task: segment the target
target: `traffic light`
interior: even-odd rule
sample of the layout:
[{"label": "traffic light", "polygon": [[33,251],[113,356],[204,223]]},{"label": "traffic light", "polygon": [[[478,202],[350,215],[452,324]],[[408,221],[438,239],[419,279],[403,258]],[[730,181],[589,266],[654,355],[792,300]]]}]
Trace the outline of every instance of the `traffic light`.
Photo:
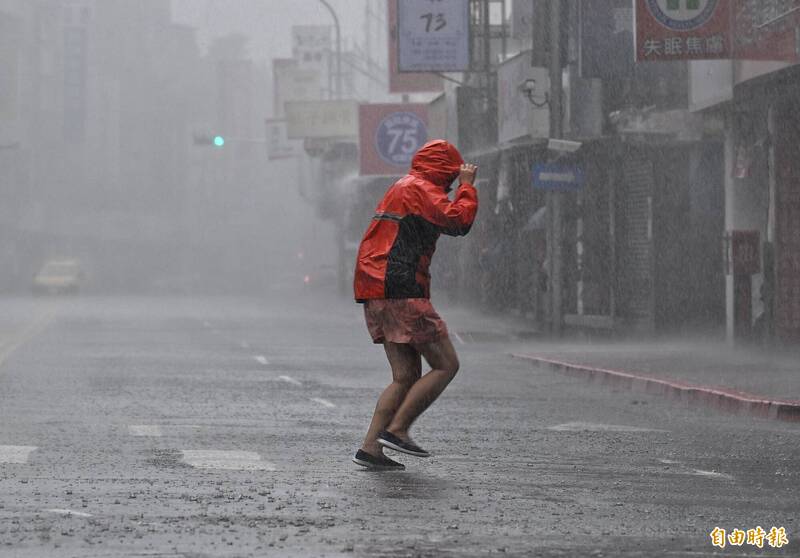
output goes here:
[{"label": "traffic light", "polygon": [[199,146],[212,146],[216,148],[223,148],[226,144],[226,140],[224,136],[220,135],[198,134],[196,133],[193,135],[194,145]]}]

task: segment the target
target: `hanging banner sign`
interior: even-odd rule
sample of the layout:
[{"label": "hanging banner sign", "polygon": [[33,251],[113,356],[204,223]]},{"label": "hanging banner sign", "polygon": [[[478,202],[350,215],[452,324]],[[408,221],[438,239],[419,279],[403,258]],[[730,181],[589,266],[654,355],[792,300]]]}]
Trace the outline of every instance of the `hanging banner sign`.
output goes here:
[{"label": "hanging banner sign", "polygon": [[358,133],[358,104],[354,101],[337,101],[310,101],[288,102],[284,103],[287,125],[287,139],[324,138],[339,138],[356,137]]},{"label": "hanging banner sign", "polygon": [[388,40],[389,55],[388,59],[389,79],[389,93],[441,92],[444,88],[443,78],[432,73],[422,73],[400,72],[398,66],[398,36],[397,13],[397,0],[387,0]]},{"label": "hanging banner sign", "polygon": [[636,0],[636,61],[656,61],[725,59],[733,57],[733,48],[731,36],[731,0]]},{"label": "hanging banner sign", "polygon": [[359,106],[360,147],[360,169],[362,175],[394,175],[408,173],[413,155],[428,141],[428,121],[427,104],[368,104]]},{"label": "hanging banner sign", "polygon": [[398,66],[400,72],[466,72],[470,66],[470,25],[469,0],[397,0],[398,18]]}]

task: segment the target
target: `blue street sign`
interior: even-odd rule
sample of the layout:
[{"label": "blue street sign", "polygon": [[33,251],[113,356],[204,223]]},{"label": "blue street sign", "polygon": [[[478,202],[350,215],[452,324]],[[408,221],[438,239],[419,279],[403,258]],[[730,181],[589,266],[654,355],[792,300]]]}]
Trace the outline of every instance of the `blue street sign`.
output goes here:
[{"label": "blue street sign", "polygon": [[394,166],[405,168],[409,166],[414,154],[427,142],[427,127],[418,115],[411,112],[396,112],[387,115],[378,125],[375,135],[375,145],[377,153],[387,163]]},{"label": "blue street sign", "polygon": [[579,190],[584,186],[585,178],[584,172],[582,168],[576,165],[550,164],[544,164],[540,163],[535,165],[533,169],[533,187],[537,189],[556,191],[574,191]]}]

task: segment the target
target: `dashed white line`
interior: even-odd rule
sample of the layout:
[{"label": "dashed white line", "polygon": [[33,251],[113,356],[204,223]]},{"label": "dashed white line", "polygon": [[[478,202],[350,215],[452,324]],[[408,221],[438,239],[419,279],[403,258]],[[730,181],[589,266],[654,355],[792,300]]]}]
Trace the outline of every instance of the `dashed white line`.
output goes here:
[{"label": "dashed white line", "polygon": [[129,425],[128,430],[130,435],[134,436],[145,437],[163,437],[162,427],[158,425]]},{"label": "dashed white line", "polygon": [[46,512],[51,513],[68,516],[73,516],[77,517],[88,518],[93,517],[92,514],[66,509],[55,508],[53,509],[46,509],[42,511]]},{"label": "dashed white line", "polygon": [[302,382],[299,381],[289,376],[285,375],[282,375],[277,378],[280,380],[294,385],[301,386],[302,386]]},{"label": "dashed white line", "polygon": [[209,328],[213,327],[212,326],[210,322],[206,320],[207,321],[203,321],[203,323],[204,327]]},{"label": "dashed white line", "polygon": [[326,399],[320,398],[314,397],[316,398],[310,398],[310,400],[320,404],[321,405],[328,408],[334,408],[337,406],[336,405]]},{"label": "dashed white line", "polygon": [[696,469],[692,469],[692,473],[693,475],[720,479],[725,480],[734,480],[734,477],[731,475],[714,471],[708,471]]},{"label": "dashed white line", "polygon": [[268,365],[269,363],[268,359],[264,356],[262,355],[258,355],[253,357],[257,362],[263,365]]},{"label": "dashed white line", "polygon": [[465,345],[466,343],[460,335],[456,331],[452,331],[453,335],[456,339],[461,345]]},{"label": "dashed white line", "polygon": [[668,432],[667,430],[621,425],[581,422],[569,422],[549,427],[548,430],[571,432],[584,432],[588,431],[593,432]]},{"label": "dashed white line", "polygon": [[0,463],[23,464],[27,463],[30,454],[38,448],[34,446],[24,446],[0,445]]},{"label": "dashed white line", "polygon": [[271,463],[264,461],[257,452],[237,451],[215,450],[182,450],[183,458],[184,462],[196,468],[209,469],[264,471],[276,471],[275,466]]},{"label": "dashed white line", "polygon": [[709,471],[691,468],[679,461],[664,459],[660,459],[658,460],[661,464],[678,466],[683,469],[682,474],[686,474],[724,480],[734,481],[736,479],[731,475],[714,471]]},{"label": "dashed white line", "polygon": [[246,341],[241,341],[239,344],[239,346],[243,349],[248,349],[250,348],[250,344]]}]

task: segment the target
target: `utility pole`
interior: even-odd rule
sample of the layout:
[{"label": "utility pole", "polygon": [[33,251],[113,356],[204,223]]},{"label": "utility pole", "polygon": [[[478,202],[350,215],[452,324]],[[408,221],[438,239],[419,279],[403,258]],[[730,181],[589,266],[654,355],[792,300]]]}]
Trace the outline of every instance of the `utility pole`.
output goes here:
[{"label": "utility pole", "polygon": [[335,11],[327,0],[319,0],[327,9],[330,13],[334,21],[336,38],[336,99],[342,99],[342,84],[341,61],[342,57],[341,40],[341,32],[339,19]]},{"label": "utility pole", "polygon": [[[562,192],[551,191],[547,193],[548,259],[548,266],[551,333],[555,336],[560,336],[563,329],[563,205]],[[549,74],[551,87],[549,96],[550,108],[550,139],[563,139],[563,82],[561,62],[561,0],[549,0],[549,35],[550,43]]]}]

